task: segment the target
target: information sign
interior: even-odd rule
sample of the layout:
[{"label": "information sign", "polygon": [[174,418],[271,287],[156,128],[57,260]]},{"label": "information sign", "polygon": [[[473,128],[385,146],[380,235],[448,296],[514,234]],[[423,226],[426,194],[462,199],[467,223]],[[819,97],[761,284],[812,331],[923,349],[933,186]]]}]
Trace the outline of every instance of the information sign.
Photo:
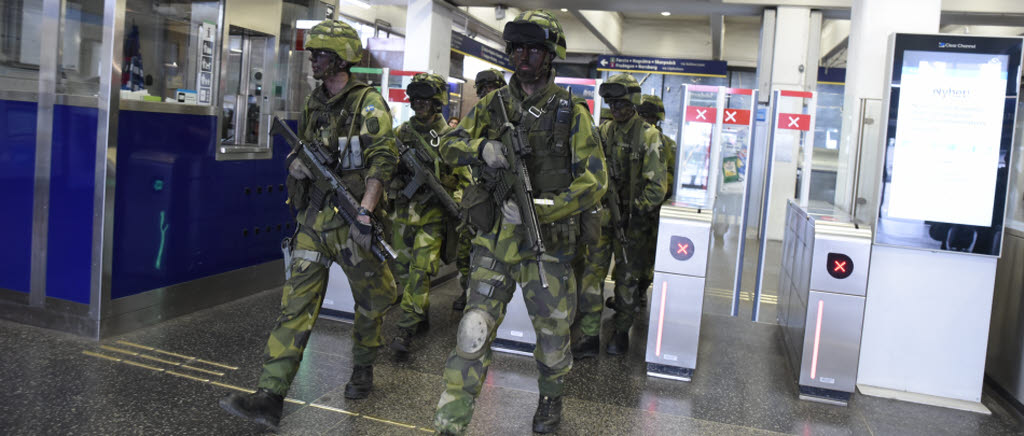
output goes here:
[{"label": "information sign", "polygon": [[727,71],[727,64],[723,61],[716,61],[681,59],[610,55],[600,55],[598,59],[598,71],[649,72],[667,74],[690,75],[716,77],[726,77]]}]

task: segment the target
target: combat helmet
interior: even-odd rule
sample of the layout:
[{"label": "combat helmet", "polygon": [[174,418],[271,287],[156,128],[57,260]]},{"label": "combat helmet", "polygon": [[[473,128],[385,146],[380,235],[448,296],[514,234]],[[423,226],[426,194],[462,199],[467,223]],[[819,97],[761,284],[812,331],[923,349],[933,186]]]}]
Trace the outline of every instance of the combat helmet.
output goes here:
[{"label": "combat helmet", "polygon": [[313,27],[307,35],[304,46],[305,50],[327,50],[335,53],[343,60],[351,64],[357,64],[362,58],[362,47],[359,35],[352,27],[343,21],[327,19],[322,21]]},{"label": "combat helmet", "polygon": [[447,83],[442,77],[436,74],[428,73],[420,73],[415,75],[410,83],[407,87],[406,92],[410,99],[430,99],[434,101],[437,108],[446,105],[449,99]]},{"label": "combat helmet", "polygon": [[503,73],[496,69],[481,70],[476,76],[474,84],[478,97],[484,97],[480,94],[480,90],[489,86],[496,89],[506,85]]},{"label": "combat helmet", "polygon": [[549,12],[542,10],[531,10],[520,13],[513,21],[506,23],[503,32],[503,39],[506,43],[506,53],[510,53],[512,43],[536,44],[541,43],[545,45],[549,52],[556,54],[559,59],[566,59],[566,45],[565,34],[558,20]]},{"label": "combat helmet", "polygon": [[664,122],[665,118],[665,111],[663,102],[658,96],[647,94],[643,94],[641,98],[642,102],[641,104],[637,109],[638,113],[645,114],[651,114],[659,120]]},{"label": "combat helmet", "polygon": [[632,75],[625,73],[621,73],[610,77],[606,82],[601,84],[599,90],[599,95],[606,100],[615,99],[626,99],[638,107],[641,103],[641,88],[638,82]]}]

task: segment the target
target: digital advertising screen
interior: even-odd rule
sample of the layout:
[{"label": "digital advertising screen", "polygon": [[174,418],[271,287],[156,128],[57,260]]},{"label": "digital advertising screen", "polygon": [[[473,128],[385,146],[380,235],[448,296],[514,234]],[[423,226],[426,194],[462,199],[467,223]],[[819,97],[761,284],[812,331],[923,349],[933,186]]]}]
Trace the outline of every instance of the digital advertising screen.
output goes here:
[{"label": "digital advertising screen", "polygon": [[889,111],[881,204],[875,242],[890,245],[998,255],[1005,208],[1008,169],[1020,76],[1022,39],[933,35],[898,34],[893,36]]}]

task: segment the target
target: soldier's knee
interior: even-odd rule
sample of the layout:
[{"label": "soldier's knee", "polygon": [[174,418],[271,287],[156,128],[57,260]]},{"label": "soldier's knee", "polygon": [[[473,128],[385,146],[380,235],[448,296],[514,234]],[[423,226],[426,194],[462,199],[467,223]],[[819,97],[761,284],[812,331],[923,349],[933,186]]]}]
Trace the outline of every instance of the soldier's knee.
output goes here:
[{"label": "soldier's knee", "polygon": [[490,336],[492,330],[495,326],[495,319],[488,313],[479,309],[471,309],[465,313],[460,321],[457,338],[456,354],[465,359],[472,360],[480,358],[485,352],[487,341]]}]

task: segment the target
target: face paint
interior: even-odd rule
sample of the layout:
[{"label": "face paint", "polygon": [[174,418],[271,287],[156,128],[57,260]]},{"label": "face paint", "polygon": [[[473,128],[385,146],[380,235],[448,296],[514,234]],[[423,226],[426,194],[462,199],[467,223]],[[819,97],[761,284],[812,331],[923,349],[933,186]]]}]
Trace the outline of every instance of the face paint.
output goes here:
[{"label": "face paint", "polygon": [[613,119],[617,122],[623,122],[628,120],[635,112],[633,105],[628,100],[622,99],[615,99],[608,102],[608,103],[611,110]]},{"label": "face paint", "polygon": [[314,79],[321,80],[325,77],[327,72],[330,68],[332,57],[330,52],[323,50],[312,50],[310,60]]},{"label": "face paint", "polygon": [[540,45],[527,45],[517,44],[512,48],[510,56],[512,64],[516,73],[522,82],[528,83],[532,83],[536,82],[547,75],[549,67],[548,60],[549,54],[545,47]]},{"label": "face paint", "polygon": [[428,99],[413,99],[410,105],[414,112],[417,119],[424,120],[430,117],[434,114],[434,110],[433,102]]},{"label": "face paint", "polygon": [[482,98],[491,92],[495,90],[499,89],[499,86],[494,86],[497,84],[492,82],[478,88],[477,93],[478,98]]},{"label": "face paint", "polygon": [[645,112],[638,112],[638,114],[643,120],[652,125],[656,125],[658,121],[658,119],[656,115],[651,113]]}]

